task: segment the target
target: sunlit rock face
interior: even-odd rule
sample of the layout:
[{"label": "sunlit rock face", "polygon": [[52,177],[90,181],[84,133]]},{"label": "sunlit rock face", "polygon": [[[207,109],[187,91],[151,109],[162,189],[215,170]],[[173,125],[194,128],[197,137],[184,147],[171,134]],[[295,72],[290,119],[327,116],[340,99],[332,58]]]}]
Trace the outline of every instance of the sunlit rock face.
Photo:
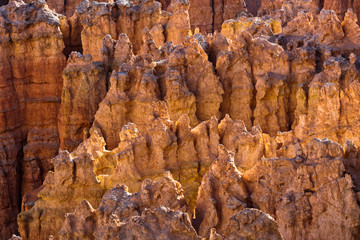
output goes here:
[{"label": "sunlit rock face", "polygon": [[358,22],[359,7],[355,1],[211,1],[163,0],[99,1],[13,1],[0,8],[0,92],[0,239],[44,239],[292,239],[296,240],[319,239],[360,239],[360,178],[359,129],[360,29]]},{"label": "sunlit rock face", "polygon": [[[248,184],[253,204],[276,219],[284,239],[323,239],[324,235],[331,239],[336,239],[335,233],[341,232],[346,239],[356,239],[359,220],[359,207],[353,189],[353,183],[349,174],[345,173],[344,160],[344,153],[340,145],[329,140],[312,139],[306,146],[302,155],[292,159],[285,158],[263,159],[256,164],[253,168],[246,172],[243,177]],[[314,227],[321,225],[323,221],[331,222],[332,228],[323,227],[321,228]],[[342,209],[343,216],[340,216],[337,209]],[[344,223],[350,219],[351,225]],[[338,222],[338,219],[343,219]],[[272,170],[265,170],[268,168]]]},{"label": "sunlit rock face", "polygon": [[94,119],[94,116],[97,111],[99,104],[105,96],[106,92],[106,75],[104,67],[101,62],[92,62],[92,58],[90,54],[85,56],[73,51],[68,60],[67,65],[63,72],[63,80],[62,100],[59,115],[60,149],[65,149],[72,150],[77,146],[86,138],[86,132],[90,127]]},{"label": "sunlit rock face", "polygon": [[[81,0],[74,0],[70,1],[64,0],[45,0],[42,2],[46,2],[49,8],[57,13],[64,15],[69,18],[75,13],[77,6],[83,1]],[[115,2],[112,0],[100,0],[96,2]],[[28,0],[24,0],[25,3],[30,3],[35,1]]]}]

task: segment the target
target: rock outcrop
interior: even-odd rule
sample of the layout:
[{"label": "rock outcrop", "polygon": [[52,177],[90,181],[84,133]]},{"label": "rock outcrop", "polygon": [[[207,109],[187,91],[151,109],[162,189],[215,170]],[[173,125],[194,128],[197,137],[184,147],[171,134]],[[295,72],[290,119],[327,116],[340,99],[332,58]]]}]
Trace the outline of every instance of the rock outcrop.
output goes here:
[{"label": "rock outcrop", "polygon": [[[43,0],[44,4],[46,2],[49,8],[57,13],[62,14],[69,18],[75,13],[76,7],[83,1],[81,0],[75,0],[69,1],[63,0],[57,1],[59,0]],[[113,0],[99,0],[96,2],[113,2]],[[24,0],[24,2],[29,3],[31,3],[31,0]]]},{"label": "rock outcrop", "polygon": [[[203,49],[194,37],[187,39],[185,42],[174,49],[168,58],[168,63],[167,67],[173,71],[176,71],[180,73],[184,79],[187,87],[196,97],[196,116],[201,121],[207,120],[214,116],[219,117],[220,115],[219,110],[222,99],[223,89],[218,78],[215,74],[211,64],[208,60],[208,57]],[[210,89],[209,86],[213,86]]]},{"label": "rock outcrop", "polygon": [[229,225],[230,217],[240,210],[244,210],[248,205],[247,201],[248,195],[241,173],[237,170],[232,158],[224,148],[220,150],[219,158],[211,164],[209,170],[205,175],[200,186],[197,198],[195,214],[196,218],[194,222],[200,236],[205,237],[209,237],[212,228],[215,228],[217,232],[221,234],[225,233],[225,228]]},{"label": "rock outcrop", "polygon": [[[190,1],[189,14],[192,29],[199,28],[203,31],[211,32],[215,30],[219,30],[222,23],[227,20],[235,18],[240,14],[247,11],[248,12],[255,16],[259,13],[261,15],[268,14],[274,11],[284,11],[288,10],[292,7],[296,8],[300,5],[307,8],[312,8],[314,12],[318,12],[323,8],[329,10],[333,10],[341,20],[343,19],[346,11],[350,8],[354,10],[355,14],[360,18],[360,5],[357,1],[349,0],[342,0],[338,1],[330,0],[318,1],[320,0],[300,1],[293,0],[289,1],[279,0],[275,1],[265,0],[249,0],[227,1],[210,2],[208,1],[195,1]],[[69,1],[63,1],[45,0],[49,7],[49,8],[69,18],[74,14],[78,5],[82,2],[81,0]],[[172,1],[166,0],[161,0],[162,8],[163,10],[168,11]],[[99,0],[96,2],[105,2],[110,3],[117,2],[114,0]],[[0,6],[7,4],[8,0],[0,0]],[[25,2],[30,2],[30,0],[25,0]]]},{"label": "rock outcrop", "polygon": [[243,172],[253,167],[263,156],[267,155],[265,145],[267,144],[269,136],[267,134],[263,134],[261,129],[258,127],[254,127],[248,131],[243,121],[235,121],[230,118],[227,114],[224,119],[220,123],[218,127],[219,131],[220,140],[223,145],[230,151],[234,153],[234,162],[239,171]]},{"label": "rock outcrop", "polygon": [[248,208],[235,214],[230,218],[230,223],[228,224],[224,234],[222,235],[218,234],[213,228],[211,232],[210,240],[221,240],[250,239],[248,240],[257,239],[262,239],[281,240],[283,239],[278,229],[277,224],[273,218],[257,209]]},{"label": "rock outcrop", "polygon": [[[360,142],[359,138],[360,30],[357,16],[359,9],[355,1],[280,0],[242,1],[129,0],[123,1],[56,1],[34,0],[27,3],[13,0],[0,9],[0,93],[0,187],[4,190],[0,194],[0,239],[7,239],[18,230],[23,239],[115,239],[120,237],[146,239],[263,239],[335,239],[340,236],[346,239],[358,239],[360,232]],[[21,208],[17,227],[15,219]]]},{"label": "rock outcrop", "polygon": [[[182,115],[187,114],[190,119],[190,125],[194,128],[200,121],[209,120],[213,116],[221,117],[219,111],[222,98],[223,89],[205,52],[195,38],[191,37],[186,39],[183,43],[176,46],[168,45],[160,49],[152,39],[152,35],[147,31],[148,36],[144,40],[140,54],[134,56],[128,38],[124,35],[120,35],[119,40],[113,41],[108,37],[104,39],[102,51],[105,65],[109,69],[115,69],[110,78],[110,88],[106,96],[100,105],[99,110],[96,114],[93,127],[99,130],[103,135],[110,149],[116,148],[119,142],[118,134],[126,123],[131,122],[135,123],[140,130],[145,133],[148,125],[157,118],[177,121]],[[110,119],[114,119],[119,125],[113,125]],[[209,90],[207,86],[215,86]],[[123,44],[128,47],[123,48]]]},{"label": "rock outcrop", "polygon": [[61,228],[65,219],[65,214],[73,211],[74,207],[84,199],[91,203],[95,207],[99,206],[104,190],[97,178],[94,172],[94,157],[89,153],[83,153],[79,156],[72,156],[66,151],[62,151],[54,160],[54,172],[49,172],[44,182],[45,187],[37,194],[39,198],[31,209],[18,215],[19,232],[23,239],[48,239],[50,235],[55,236]]},{"label": "rock outcrop", "polygon": [[[90,54],[94,61],[101,61],[100,51],[104,36],[108,34],[114,39],[118,38],[119,34],[125,33],[133,44],[135,53],[139,51],[142,44],[142,32],[144,28],[148,28],[158,41],[156,42],[163,44],[167,41],[172,41],[176,44],[181,43],[190,32],[190,26],[188,18],[188,10],[189,4],[185,1],[172,1],[167,12],[163,11],[159,2],[155,1],[130,1],[111,3],[104,3],[84,1],[78,7],[73,17],[69,21],[65,33],[69,38],[69,45],[76,45],[76,40],[81,38],[81,43],[84,54]],[[77,32],[71,34],[72,29],[77,29]]]},{"label": "rock outcrop", "polygon": [[0,150],[1,154],[0,167],[0,182],[2,189],[0,196],[0,239],[6,239],[16,232],[16,215],[20,209],[21,203],[21,196],[39,187],[44,179],[48,170],[52,168],[49,159],[56,155],[59,145],[59,136],[56,122],[59,108],[62,84],[61,72],[65,64],[65,58],[62,53],[64,46],[61,33],[59,16],[53,13],[40,1],[36,1],[32,4],[26,4],[22,2],[12,1],[11,3],[0,8],[0,50],[1,71],[0,80],[1,91],[0,106]]},{"label": "rock outcrop", "polygon": [[360,3],[356,1],[343,0],[339,1],[328,0],[324,0],[323,4],[323,8],[328,9],[334,10],[339,17],[339,18],[343,18],[346,11],[350,8],[354,10],[358,17],[360,17]]},{"label": "rock outcrop", "polygon": [[[346,174],[343,162],[344,160],[344,153],[342,147],[336,143],[326,140],[312,139],[306,147],[304,156],[298,156],[293,159],[283,158],[267,159],[263,159],[251,169],[243,174],[243,178],[247,185],[253,206],[258,208],[274,217],[279,225],[279,229],[285,239],[338,239],[338,232],[346,239],[355,239],[359,237],[359,213],[360,209],[353,189],[353,183],[350,175]],[[322,225],[326,221],[328,225]],[[323,226],[319,228],[315,226]]]},{"label": "rock outcrop", "polygon": [[60,134],[60,149],[71,151],[76,147],[84,140],[88,137],[88,132],[92,124],[100,102],[102,101],[105,96],[107,86],[105,69],[101,62],[92,62],[92,58],[89,54],[84,56],[76,52],[72,52],[67,62],[67,65],[63,72],[63,87],[61,99],[61,105],[59,113],[58,127]]},{"label": "rock outcrop", "polygon": [[90,239],[100,238],[105,239],[131,238],[152,239],[199,239],[191,224],[187,206],[180,184],[172,179],[171,175],[169,174],[156,182],[149,180],[145,180],[142,184],[141,190],[133,194],[129,193],[126,186],[117,186],[106,192],[102,198],[100,205],[97,209],[93,209],[89,202],[84,201],[76,208],[74,213],[67,214],[65,222],[59,234],[60,239],[71,239],[75,238]]},{"label": "rock outcrop", "polygon": [[190,7],[189,12],[191,25],[192,29],[199,28],[201,32],[206,33],[210,33],[215,31],[215,30],[219,31],[221,28],[221,24],[226,20],[235,18],[237,15],[243,11],[246,11],[246,5],[244,0],[216,1],[202,1],[190,0]]}]

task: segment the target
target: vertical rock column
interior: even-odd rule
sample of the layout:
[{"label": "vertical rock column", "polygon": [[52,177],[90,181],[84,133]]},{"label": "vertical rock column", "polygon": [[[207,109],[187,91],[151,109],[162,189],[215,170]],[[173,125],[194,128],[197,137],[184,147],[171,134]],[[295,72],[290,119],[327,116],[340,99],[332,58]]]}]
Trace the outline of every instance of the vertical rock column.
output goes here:
[{"label": "vertical rock column", "polygon": [[68,61],[68,64],[63,73],[64,83],[62,94],[62,100],[59,117],[60,147],[61,149],[72,150],[87,137],[87,133],[91,126],[100,103],[106,94],[106,73],[105,73],[102,62],[92,62],[92,58],[89,54],[84,56],[76,52],[72,52]]},{"label": "vertical rock column", "polygon": [[[0,194],[0,239],[7,239],[17,230],[16,221],[16,215],[20,209],[21,195],[31,191],[40,186],[47,171],[52,167],[48,160],[56,155],[58,147],[58,132],[56,126],[62,82],[61,73],[64,67],[65,59],[62,53],[64,47],[62,35],[59,29],[60,23],[58,15],[51,12],[43,1],[34,1],[30,4],[25,4],[21,1],[12,1],[11,3],[0,8],[0,72],[0,185],[2,190]],[[22,167],[23,176],[19,175]]]}]

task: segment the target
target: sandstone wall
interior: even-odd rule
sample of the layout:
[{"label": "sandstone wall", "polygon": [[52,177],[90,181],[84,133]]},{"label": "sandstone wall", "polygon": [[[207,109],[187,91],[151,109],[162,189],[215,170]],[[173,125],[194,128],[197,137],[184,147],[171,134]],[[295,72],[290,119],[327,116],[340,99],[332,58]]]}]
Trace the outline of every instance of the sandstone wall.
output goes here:
[{"label": "sandstone wall", "polygon": [[58,16],[50,11],[47,6],[38,2],[32,5],[27,5],[20,2],[13,2],[0,8],[1,40],[0,44],[1,52],[1,109],[0,132],[1,150],[0,173],[2,190],[0,196],[1,201],[0,208],[0,227],[1,231],[0,238],[5,239],[10,236],[9,232],[16,232],[16,215],[20,209],[21,196],[39,187],[46,176],[47,171],[51,169],[53,165],[48,161],[57,153],[59,145],[59,138],[57,126],[57,116],[60,104],[60,95],[62,87],[62,79],[61,74],[65,64],[65,58],[62,53],[64,45],[59,27],[60,23]]}]

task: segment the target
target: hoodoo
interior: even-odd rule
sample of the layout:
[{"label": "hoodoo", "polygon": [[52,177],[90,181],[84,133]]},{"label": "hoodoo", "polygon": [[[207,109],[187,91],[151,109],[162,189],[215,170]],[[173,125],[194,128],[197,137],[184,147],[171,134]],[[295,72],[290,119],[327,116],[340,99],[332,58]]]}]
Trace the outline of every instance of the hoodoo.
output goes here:
[{"label": "hoodoo", "polygon": [[347,0],[231,0],[227,1],[183,0],[76,0],[72,1],[52,0],[0,0],[0,239],[47,240],[97,239],[186,240],[233,240],[237,239],[256,240],[353,240],[360,239],[360,61],[360,2]]}]

